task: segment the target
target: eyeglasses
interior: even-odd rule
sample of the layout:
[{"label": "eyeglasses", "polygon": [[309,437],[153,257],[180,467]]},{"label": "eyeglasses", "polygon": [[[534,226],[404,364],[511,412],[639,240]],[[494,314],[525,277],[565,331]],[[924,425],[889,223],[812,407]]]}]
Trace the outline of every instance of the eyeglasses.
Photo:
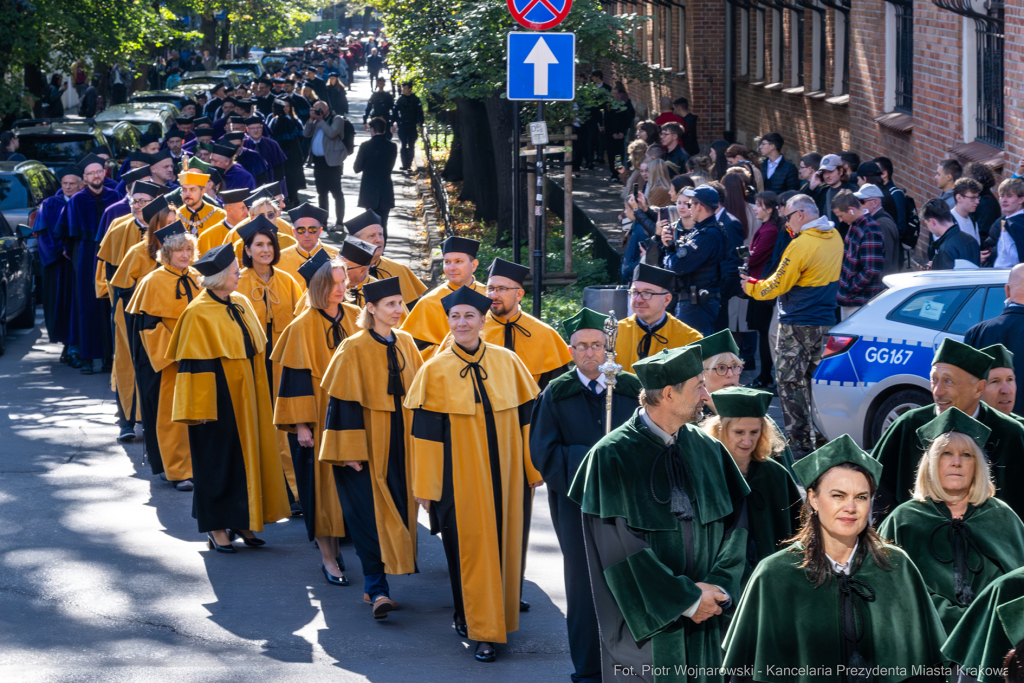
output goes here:
[{"label": "eyeglasses", "polygon": [[589,352],[597,353],[606,350],[606,346],[604,342],[595,342],[590,344],[580,343],[572,346],[577,353],[582,354]]},{"label": "eyeglasses", "polygon": [[153,200],[149,198],[138,199],[132,198],[131,201],[133,206],[138,207],[143,207],[147,205]]},{"label": "eyeglasses", "polygon": [[299,235],[303,235],[307,233],[314,234],[320,231],[322,229],[319,227],[293,227],[294,232]]},{"label": "eyeglasses", "polygon": [[962,198],[969,201],[980,200],[980,196],[978,195],[969,195],[966,194],[962,195],[958,195]]},{"label": "eyeglasses", "polygon": [[504,294],[505,292],[518,290],[519,288],[506,287],[502,286],[487,286],[486,290],[488,294],[495,293],[500,294]]},{"label": "eyeglasses", "polygon": [[644,301],[650,301],[653,296],[669,295],[668,291],[658,292],[643,291],[639,290],[631,289],[628,292],[630,298],[638,298]]},{"label": "eyeglasses", "polygon": [[744,367],[742,363],[732,365],[720,364],[711,368],[718,376],[727,376],[730,374],[741,374]]},{"label": "eyeglasses", "polygon": [[780,214],[784,224],[788,224],[790,217],[797,213],[802,213],[804,210],[796,210],[788,214]]}]

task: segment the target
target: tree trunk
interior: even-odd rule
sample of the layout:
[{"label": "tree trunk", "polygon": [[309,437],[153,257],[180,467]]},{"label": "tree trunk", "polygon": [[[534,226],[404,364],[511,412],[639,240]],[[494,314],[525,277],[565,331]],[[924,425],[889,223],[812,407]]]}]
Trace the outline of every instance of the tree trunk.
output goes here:
[{"label": "tree trunk", "polygon": [[369,7],[365,7],[363,15],[363,26],[362,30],[367,33],[370,29],[370,23],[372,15],[372,9]]},{"label": "tree trunk", "polygon": [[217,22],[212,12],[208,12],[201,15],[201,20],[200,31],[202,35],[202,50],[209,50],[211,54],[216,51],[217,41]]},{"label": "tree trunk", "polygon": [[442,177],[448,182],[456,182],[464,180],[464,172],[462,140],[458,120],[458,110],[447,112],[447,122],[452,130],[452,142],[450,147],[449,156],[442,173]]},{"label": "tree trunk", "polygon": [[224,60],[229,57],[230,41],[230,34],[231,20],[226,15],[226,17],[223,23],[219,53],[219,59]]},{"label": "tree trunk", "polygon": [[460,198],[473,201],[475,205],[474,220],[493,221],[498,220],[498,187],[495,175],[495,165],[494,150],[491,142],[490,127],[487,120],[487,108],[481,100],[459,98],[456,103],[460,111],[459,118],[463,135],[463,155],[465,180]]},{"label": "tree trunk", "polygon": [[508,244],[511,238],[513,205],[512,186],[512,170],[513,154],[518,152],[517,145],[513,145],[513,102],[495,95],[484,100],[490,131],[490,135],[495,165],[493,174],[495,179],[497,194],[498,231],[496,240],[497,244]]}]

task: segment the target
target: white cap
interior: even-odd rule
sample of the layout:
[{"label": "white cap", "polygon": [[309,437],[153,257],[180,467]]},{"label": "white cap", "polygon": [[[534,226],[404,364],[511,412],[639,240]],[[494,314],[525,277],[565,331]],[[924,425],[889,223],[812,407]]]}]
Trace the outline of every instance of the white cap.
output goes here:
[{"label": "white cap", "polygon": [[870,183],[865,183],[858,191],[854,193],[854,196],[861,200],[877,198],[880,199],[884,197],[882,190],[875,185]]}]

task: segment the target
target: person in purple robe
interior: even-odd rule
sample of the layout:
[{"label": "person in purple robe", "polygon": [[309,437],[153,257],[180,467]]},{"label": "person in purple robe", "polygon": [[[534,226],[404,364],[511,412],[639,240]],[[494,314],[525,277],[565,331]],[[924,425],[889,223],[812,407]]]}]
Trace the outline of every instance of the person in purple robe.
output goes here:
[{"label": "person in purple robe", "polygon": [[263,136],[264,128],[263,119],[257,116],[253,116],[245,120],[246,130],[246,136],[242,144],[244,148],[257,152],[263,159],[268,169],[266,178],[267,182],[279,181],[284,179],[284,165],[288,160],[280,145],[274,139]]},{"label": "person in purple robe", "polygon": [[68,347],[72,306],[72,288],[73,270],[70,258],[56,229],[60,216],[71,197],[83,187],[82,171],[76,164],[63,167],[56,174],[61,186],[61,190],[41,203],[34,227],[38,240],[39,255],[42,267],[42,289],[41,293],[45,324],[49,341],[64,345],[59,361],[80,369],[81,364],[77,351],[73,356]]},{"label": "person in purple robe", "polygon": [[79,162],[85,186],[73,195],[67,203],[57,222],[56,231],[71,259],[73,270],[73,297],[69,345],[78,345],[83,375],[96,373],[94,360],[101,359],[105,368],[110,366],[112,358],[112,338],[109,324],[110,314],[109,297],[96,297],[95,278],[96,256],[101,235],[100,228],[104,210],[121,198],[114,190],[104,185],[106,164],[102,158],[91,153]]},{"label": "person in purple robe", "polygon": [[122,198],[105,209],[98,230],[100,242],[105,235],[110,225],[117,219],[131,212],[130,203],[129,203],[131,187],[139,180],[151,180],[150,165],[145,165],[128,171],[122,176],[118,190],[119,194],[123,194]]},{"label": "person in purple robe", "polygon": [[220,169],[224,177],[224,189],[229,190],[243,188],[254,191],[256,187],[254,177],[239,164],[234,162],[234,158],[237,151],[235,147],[229,144],[225,145],[218,143],[212,145],[211,165]]},{"label": "person in purple robe", "polygon": [[243,147],[245,133],[240,131],[233,131],[225,134],[217,143],[225,146],[230,145],[236,148],[235,161],[253,176],[254,180],[258,186],[266,182],[268,168],[263,158],[256,151]]}]

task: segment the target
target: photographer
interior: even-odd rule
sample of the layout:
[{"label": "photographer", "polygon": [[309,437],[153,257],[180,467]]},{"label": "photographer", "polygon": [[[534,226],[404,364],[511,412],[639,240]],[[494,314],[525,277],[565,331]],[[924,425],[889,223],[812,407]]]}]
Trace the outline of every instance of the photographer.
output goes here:
[{"label": "photographer", "polygon": [[[318,198],[318,204],[321,209],[328,210],[328,195],[333,195],[335,202],[335,225],[344,220],[345,204],[341,186],[342,164],[352,150],[346,145],[346,127],[353,128],[343,116],[332,113],[326,102],[319,101],[310,109],[310,117],[303,129],[303,136],[311,139],[310,150],[313,161],[314,180]],[[351,132],[354,138],[354,128]]]},{"label": "photographer", "polygon": [[[829,154],[822,158],[817,172],[812,175],[809,182],[809,188],[817,205],[819,215],[827,217],[832,215],[831,202],[838,192],[845,189],[853,192],[857,191],[857,186],[849,181],[849,172],[839,156],[834,154]],[[845,230],[841,230],[842,236],[845,237]]]}]

